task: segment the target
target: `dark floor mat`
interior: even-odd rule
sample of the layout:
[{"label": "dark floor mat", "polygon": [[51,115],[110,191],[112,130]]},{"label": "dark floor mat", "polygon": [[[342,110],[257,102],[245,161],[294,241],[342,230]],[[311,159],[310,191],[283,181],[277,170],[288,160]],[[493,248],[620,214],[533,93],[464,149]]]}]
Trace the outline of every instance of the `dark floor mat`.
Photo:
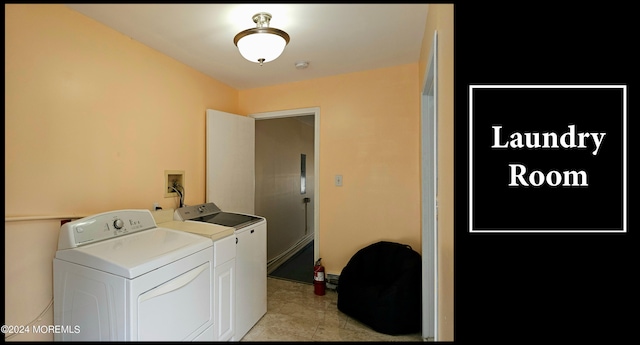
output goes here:
[{"label": "dark floor mat", "polygon": [[305,247],[276,269],[270,274],[267,276],[304,283],[313,284],[313,278],[314,260],[313,262],[314,253],[313,240],[305,246]]}]

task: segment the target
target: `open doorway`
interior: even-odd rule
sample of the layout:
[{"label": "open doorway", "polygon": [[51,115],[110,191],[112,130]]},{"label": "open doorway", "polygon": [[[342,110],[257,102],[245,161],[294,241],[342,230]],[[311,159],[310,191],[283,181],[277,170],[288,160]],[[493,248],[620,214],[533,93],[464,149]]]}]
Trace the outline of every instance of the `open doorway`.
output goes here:
[{"label": "open doorway", "polygon": [[[320,245],[318,238],[319,233],[318,220],[319,198],[318,182],[319,160],[319,107],[252,114],[248,116],[256,119],[256,166],[255,187],[256,191],[255,212],[266,217],[269,222],[269,230],[267,236],[267,273],[269,274],[300,252],[310,253],[314,255],[304,255],[308,259],[309,279],[312,278],[313,265],[318,256]],[[282,136],[292,136],[287,139]]]}]

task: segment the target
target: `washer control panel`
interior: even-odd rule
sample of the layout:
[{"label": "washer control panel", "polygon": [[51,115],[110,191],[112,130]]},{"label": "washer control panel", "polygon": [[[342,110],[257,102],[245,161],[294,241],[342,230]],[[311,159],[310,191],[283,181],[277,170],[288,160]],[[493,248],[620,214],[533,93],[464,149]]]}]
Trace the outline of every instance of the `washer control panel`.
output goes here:
[{"label": "washer control panel", "polygon": [[212,202],[206,203],[186,206],[179,208],[174,211],[174,220],[181,220],[181,221],[194,219],[199,217],[211,215],[222,211],[220,208]]},{"label": "washer control panel", "polygon": [[115,211],[107,212],[83,218],[63,224],[60,230],[60,234],[58,244],[58,250],[73,248],[120,236],[126,235],[140,231],[155,228],[156,224],[152,214],[149,210],[121,210]]}]

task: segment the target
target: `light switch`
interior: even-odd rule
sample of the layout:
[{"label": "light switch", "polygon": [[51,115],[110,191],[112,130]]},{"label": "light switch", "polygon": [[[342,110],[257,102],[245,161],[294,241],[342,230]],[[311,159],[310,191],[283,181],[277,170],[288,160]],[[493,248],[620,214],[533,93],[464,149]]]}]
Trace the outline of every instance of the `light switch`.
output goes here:
[{"label": "light switch", "polygon": [[342,186],[343,182],[343,176],[341,175],[335,175],[335,185],[338,186]]}]

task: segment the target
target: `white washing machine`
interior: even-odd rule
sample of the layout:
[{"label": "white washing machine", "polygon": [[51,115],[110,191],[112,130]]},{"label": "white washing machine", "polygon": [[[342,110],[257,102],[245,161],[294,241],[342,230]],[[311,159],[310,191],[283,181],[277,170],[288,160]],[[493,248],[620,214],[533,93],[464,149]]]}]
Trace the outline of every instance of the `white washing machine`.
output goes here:
[{"label": "white washing machine", "polygon": [[235,311],[235,333],[231,340],[238,341],[266,314],[267,308],[267,238],[267,220],[263,217],[240,213],[224,212],[212,202],[202,204],[186,206],[175,210],[173,219],[188,223],[217,225],[233,228],[236,241],[235,269],[236,273],[235,284],[236,288]]},{"label": "white washing machine", "polygon": [[213,250],[212,241],[201,236],[157,226],[151,212],[147,210],[118,210],[94,215],[66,223],[61,227],[57,251],[53,261],[54,283],[54,323],[62,331],[54,333],[54,340],[59,341],[214,341],[212,300],[213,296]]}]

